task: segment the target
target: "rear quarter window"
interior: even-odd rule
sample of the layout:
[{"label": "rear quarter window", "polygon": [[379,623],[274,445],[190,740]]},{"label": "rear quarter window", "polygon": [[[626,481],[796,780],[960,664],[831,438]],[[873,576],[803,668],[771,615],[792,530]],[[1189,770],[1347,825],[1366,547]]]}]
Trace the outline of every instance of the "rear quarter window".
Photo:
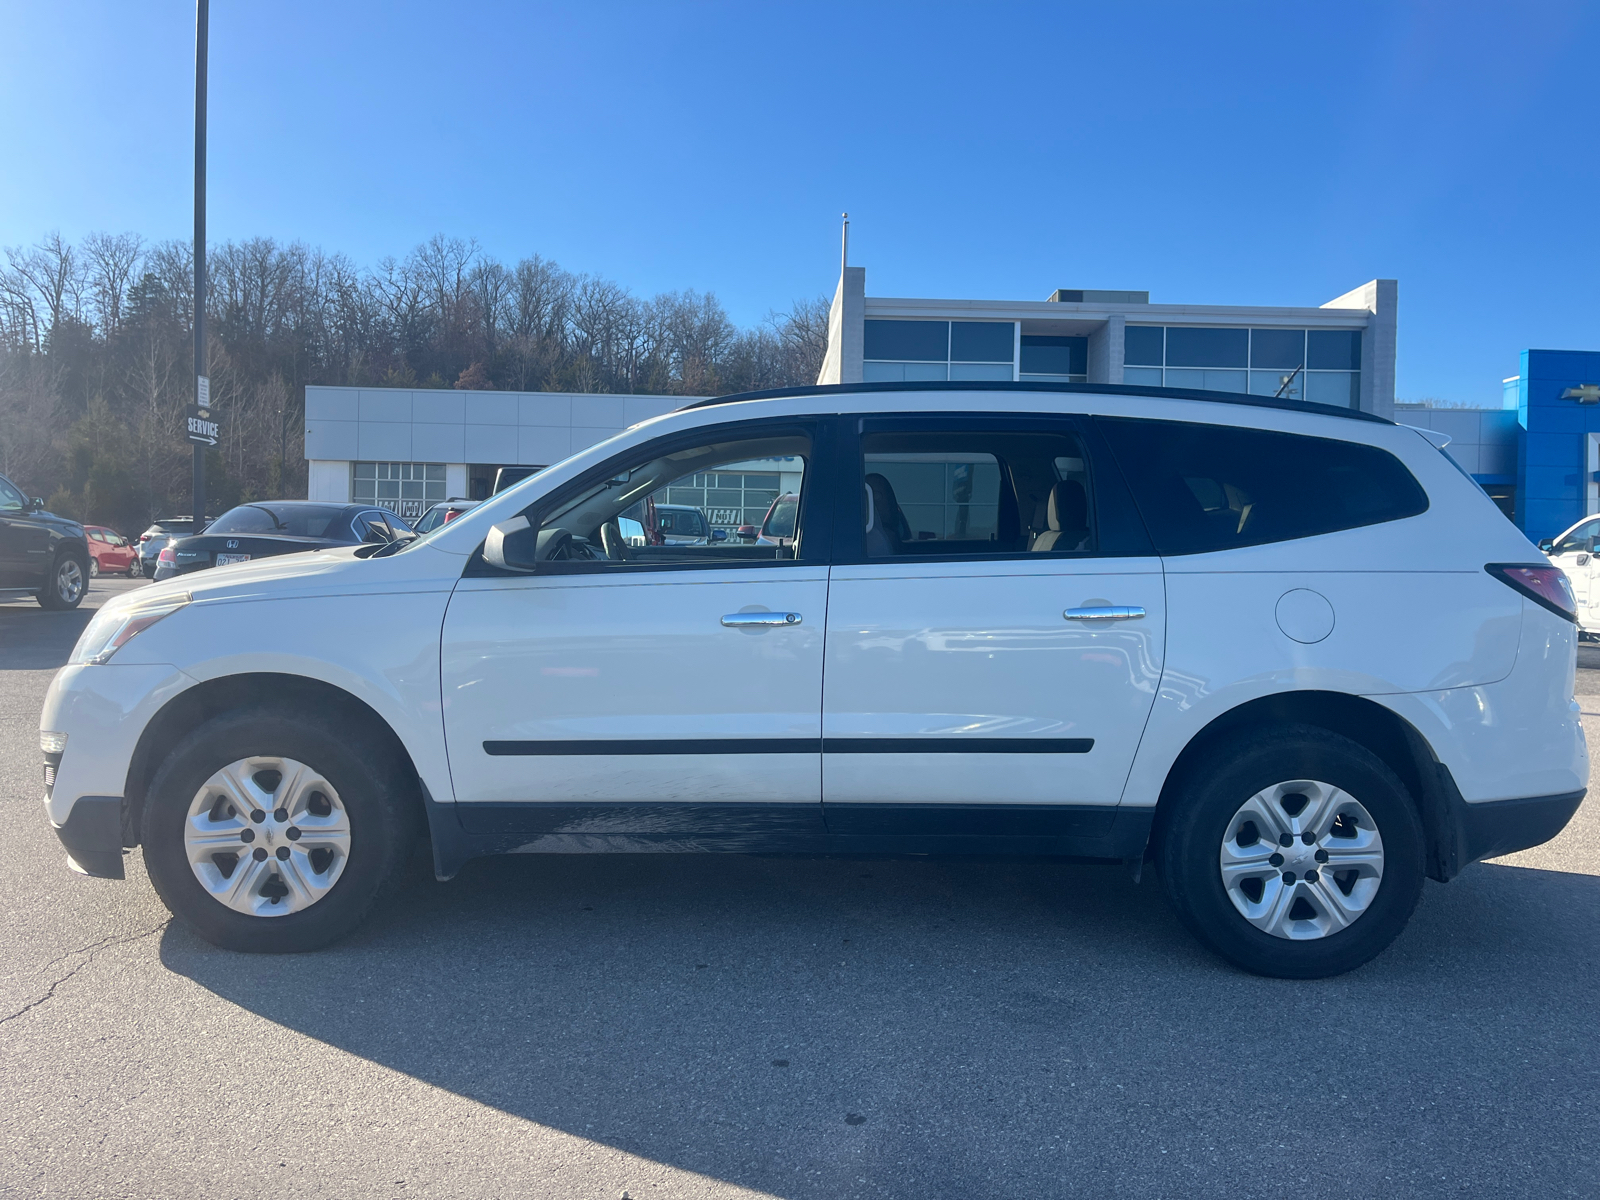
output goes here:
[{"label": "rear quarter window", "polygon": [[1111,418],[1098,421],[1123,470],[1159,555],[1193,554],[1302,538],[1416,516],[1428,509],[1427,495],[1399,458],[1377,447],[1333,439],[1206,424]]}]

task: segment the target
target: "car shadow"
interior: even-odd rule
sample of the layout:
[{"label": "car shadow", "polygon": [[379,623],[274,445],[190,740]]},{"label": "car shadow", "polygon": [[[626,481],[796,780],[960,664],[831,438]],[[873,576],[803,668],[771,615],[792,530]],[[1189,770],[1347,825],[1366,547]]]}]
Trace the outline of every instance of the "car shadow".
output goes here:
[{"label": "car shadow", "polygon": [[[410,882],[351,940],[311,956],[263,957],[216,951],[174,921],[160,943],[163,964],[230,1003],[332,1046],[529,1121],[729,1182],[783,1196],[1112,1194],[1135,1173],[1151,1194],[1258,1193],[1239,1186],[1241,1161],[1257,1183],[1335,1172],[1347,1191],[1385,1191],[1401,1178],[1516,1192],[1518,1176],[1483,1166],[1582,1156],[1592,1139],[1593,1094],[1592,1036],[1600,1017],[1600,878],[1481,864],[1448,886],[1431,885],[1401,941],[1369,966],[1336,980],[1297,982],[1251,978],[1210,957],[1177,924],[1153,879],[1137,885],[1122,870],[1042,862],[821,861],[698,856],[550,857],[476,861],[453,883]],[[1283,1128],[1291,1113],[1313,1114],[1314,1137]]]}]

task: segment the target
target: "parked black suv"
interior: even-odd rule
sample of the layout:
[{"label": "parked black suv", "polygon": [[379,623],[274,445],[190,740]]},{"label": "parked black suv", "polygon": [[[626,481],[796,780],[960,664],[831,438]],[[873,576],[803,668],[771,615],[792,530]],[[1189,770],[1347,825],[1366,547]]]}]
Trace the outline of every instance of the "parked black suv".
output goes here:
[{"label": "parked black suv", "polygon": [[19,598],[5,593],[32,593],[46,609],[63,610],[75,608],[82,600],[89,576],[90,555],[84,528],[76,522],[45,511],[39,498],[28,499],[5,477],[0,475],[0,598]]}]

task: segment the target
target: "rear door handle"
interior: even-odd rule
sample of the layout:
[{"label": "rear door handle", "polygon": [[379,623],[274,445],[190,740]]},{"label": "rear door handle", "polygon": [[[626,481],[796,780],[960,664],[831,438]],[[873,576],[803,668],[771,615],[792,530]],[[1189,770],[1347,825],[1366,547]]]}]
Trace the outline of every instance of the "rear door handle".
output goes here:
[{"label": "rear door handle", "polygon": [[793,612],[743,612],[724,615],[721,619],[721,624],[726,627],[735,628],[792,626],[801,624],[803,619],[801,614]]},{"label": "rear door handle", "polygon": [[1146,615],[1146,610],[1139,606],[1096,606],[1071,608],[1066,609],[1063,614],[1065,619],[1075,621],[1107,621],[1139,619]]}]

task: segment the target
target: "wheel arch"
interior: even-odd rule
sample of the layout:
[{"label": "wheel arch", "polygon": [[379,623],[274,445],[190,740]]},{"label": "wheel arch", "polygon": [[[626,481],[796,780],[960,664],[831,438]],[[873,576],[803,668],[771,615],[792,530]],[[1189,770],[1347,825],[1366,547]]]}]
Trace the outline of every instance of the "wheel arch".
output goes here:
[{"label": "wheel arch", "polygon": [[1405,718],[1371,699],[1346,693],[1306,690],[1277,693],[1252,699],[1216,717],[1193,736],[1170,767],[1160,792],[1150,838],[1151,849],[1159,842],[1167,816],[1180,804],[1194,767],[1212,747],[1254,731],[1289,725],[1310,725],[1344,736],[1369,750],[1395,772],[1416,804],[1426,838],[1427,874],[1442,883],[1460,870],[1456,811],[1461,802],[1448,769],[1439,762],[1425,738]]},{"label": "wheel arch", "polygon": [[316,678],[285,673],[253,672],[222,676],[201,682],[175,695],[151,719],[142,732],[129,763],[124,792],[124,846],[137,846],[146,792],[162,762],[183,737],[210,717],[244,708],[340,720],[344,728],[389,756],[388,761],[399,767],[414,796],[419,819],[423,817],[423,783],[409,750],[387,720],[366,702],[341,687]]}]

